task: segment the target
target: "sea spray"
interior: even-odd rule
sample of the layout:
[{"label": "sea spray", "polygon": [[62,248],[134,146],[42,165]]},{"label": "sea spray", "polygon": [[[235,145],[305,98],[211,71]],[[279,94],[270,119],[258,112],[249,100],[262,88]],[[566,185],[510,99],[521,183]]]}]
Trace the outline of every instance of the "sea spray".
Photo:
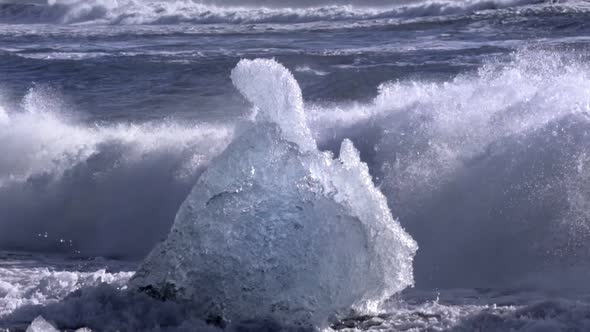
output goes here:
[{"label": "sea spray", "polygon": [[[414,265],[417,288],[488,287],[511,287],[570,288],[587,289],[586,277],[590,275],[587,262],[590,255],[587,204],[590,199],[588,190],[590,134],[590,69],[583,59],[571,53],[530,49],[516,52],[506,61],[490,60],[475,72],[463,74],[443,82],[408,80],[386,82],[380,86],[379,93],[371,103],[324,107],[309,105],[310,123],[320,145],[333,147],[344,137],[353,138],[358,144],[390,205],[404,227],[421,244]],[[573,281],[563,283],[566,274]]]},{"label": "sea spray", "polygon": [[[173,120],[139,123],[81,123],[69,116],[58,96],[36,87],[30,90],[22,101],[22,110],[0,106],[0,203],[0,249],[59,252],[87,257],[96,255],[123,258],[143,258],[169,230],[177,209],[210,159],[225,148],[233,133],[232,124],[180,123]],[[143,229],[142,236],[130,242],[129,237],[136,237],[138,229]]]}]

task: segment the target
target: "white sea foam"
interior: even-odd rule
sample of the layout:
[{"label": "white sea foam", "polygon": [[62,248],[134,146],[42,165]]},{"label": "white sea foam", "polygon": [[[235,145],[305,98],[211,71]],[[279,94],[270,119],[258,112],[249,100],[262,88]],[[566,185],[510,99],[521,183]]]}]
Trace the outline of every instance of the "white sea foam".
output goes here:
[{"label": "white sea foam", "polygon": [[[583,60],[574,55],[529,50],[516,53],[509,62],[490,62],[476,73],[464,74],[445,82],[397,81],[383,84],[377,97],[370,103],[358,103],[335,106],[303,105],[318,145],[338,149],[344,136],[351,138],[369,165],[371,173],[377,176],[392,209],[406,229],[419,241],[421,248],[415,261],[415,276],[419,287],[514,287],[488,298],[474,291],[448,291],[455,300],[427,302],[409,298],[407,303],[388,308],[386,315],[373,319],[359,319],[357,328],[403,330],[436,328],[460,331],[524,329],[587,330],[587,301],[551,300],[543,293],[520,294],[514,289],[556,289],[565,296],[564,288],[571,288],[576,296],[587,290],[588,226],[588,170],[589,152],[590,70]],[[150,328],[157,324],[158,313],[167,312],[159,302],[111,288],[88,289],[51,307],[17,312],[10,322],[30,322],[40,314],[48,320],[66,327],[72,320],[84,325],[91,321],[96,328]],[[84,197],[87,186],[76,186],[66,162],[54,162],[39,148],[19,166],[6,167],[18,176],[4,183],[27,183],[33,189],[42,184],[45,173],[67,179],[59,192]],[[61,103],[49,97],[28,96],[24,103],[25,113],[9,112],[0,128],[6,129],[16,123],[22,127],[40,121],[72,132],[116,132],[117,126],[92,126],[69,123],[59,116],[44,114]],[[15,294],[4,312],[12,314],[19,303],[32,303],[25,291],[16,290],[22,282],[10,281],[0,285],[0,294]],[[0,145],[5,152],[20,155],[31,148],[7,150],[31,137],[54,137],[41,130],[17,131],[21,138]],[[121,192],[121,180],[141,173],[144,163],[130,163],[126,171],[104,184],[114,185],[115,191],[101,189],[98,193]],[[18,205],[18,201],[31,193],[21,187],[2,196],[21,213],[39,208],[29,203]],[[66,273],[48,290],[41,291],[60,299],[73,289]],[[133,140],[122,140],[123,134],[110,135],[124,152],[140,142]],[[32,238],[21,236],[21,243],[46,241],[44,230]],[[180,305],[167,303],[174,309],[175,325],[185,317]],[[46,148],[48,155],[60,156],[62,151],[76,151],[80,148]],[[62,222],[38,218],[48,222],[49,238]],[[163,168],[156,162],[151,176],[177,168]],[[82,153],[74,153],[73,166],[80,160],[93,160]],[[104,179],[102,166],[89,173]],[[27,160],[47,166],[28,169]],[[110,238],[118,232],[117,225],[110,224]],[[3,229],[16,238],[16,226]],[[124,249],[129,245],[122,241],[110,243]],[[156,188],[170,193],[163,180]],[[110,156],[99,143],[98,155]],[[94,234],[94,227],[90,227],[77,232]],[[343,162],[355,154],[344,152],[341,157]],[[17,277],[29,280],[34,270]],[[117,311],[142,319],[122,318]],[[482,302],[464,304],[465,299],[478,299]],[[149,156],[159,149],[146,149],[144,156]],[[160,140],[144,139],[152,142],[156,148]],[[59,209],[54,215],[68,215]],[[145,136],[150,131],[141,125]],[[47,190],[47,199],[55,191]],[[133,126],[121,125],[126,131]],[[141,227],[131,221],[131,227]],[[58,138],[47,142],[61,142]]]},{"label": "white sea foam", "polygon": [[81,288],[86,287],[98,286],[102,283],[107,283],[116,288],[123,288],[134,272],[121,272],[111,273],[103,269],[87,272],[76,271],[72,268],[84,265],[70,266],[63,270],[46,261],[32,262],[28,260],[12,259],[3,257],[0,267],[0,318],[7,315],[24,306],[45,305],[59,301],[69,294]]},{"label": "white sea foam", "polygon": [[331,147],[330,141],[350,136],[367,158],[396,215],[421,246],[414,265],[418,286],[442,287],[489,286],[494,287],[511,285],[523,280],[547,280],[536,283],[545,287],[587,287],[583,282],[563,284],[554,279],[554,271],[588,274],[571,267],[585,266],[590,250],[588,238],[590,221],[586,212],[588,174],[587,159],[590,144],[587,133],[590,128],[590,68],[576,56],[554,52],[529,50],[515,53],[509,63],[490,62],[474,74],[463,74],[447,82],[397,81],[383,84],[372,103],[339,106],[309,106],[313,131],[321,145]]},{"label": "white sea foam", "polygon": [[[577,265],[588,254],[589,221],[587,212],[588,154],[585,132],[588,125],[590,69],[578,56],[554,52],[529,50],[516,53],[509,62],[489,62],[476,73],[461,75],[446,82],[398,81],[383,84],[373,102],[336,105],[304,105],[312,132],[321,146],[337,152],[343,138],[352,138],[402,223],[423,244],[415,264],[418,285],[476,286],[505,284],[519,279],[540,280],[527,274],[547,274],[561,264]],[[60,100],[42,89],[34,89],[23,101],[23,112],[6,108],[0,115],[0,199],[7,203],[0,206],[0,222],[4,227],[0,237],[1,247],[32,250],[60,250],[85,254],[141,256],[166,234],[178,207],[212,157],[220,153],[232,136],[230,126],[182,125],[172,121],[147,124],[91,125],[78,123],[50,110],[64,108]],[[143,239],[131,243],[127,240],[140,225],[151,225]],[[452,229],[450,242],[433,234],[446,234]],[[153,213],[149,206],[160,206],[160,213]],[[458,262],[452,266],[440,262]]]},{"label": "white sea foam", "polygon": [[79,52],[60,52],[38,53],[23,53],[21,52],[16,55],[28,59],[53,60],[84,60],[98,58],[108,56],[110,55],[108,53],[100,52],[85,52],[87,53]]},{"label": "white sea foam", "polygon": [[[73,123],[62,114],[64,110],[59,97],[42,88],[38,89],[32,88],[22,101],[23,111],[10,114],[4,112],[0,114],[4,126],[0,135],[0,141],[5,154],[12,157],[0,159],[0,188],[14,181],[25,181],[33,176],[45,174],[58,175],[82,162],[98,152],[101,145],[111,143],[120,144],[130,147],[124,158],[130,161],[139,160],[147,154],[175,150],[180,154],[186,149],[192,149],[205,159],[215,154],[220,148],[213,143],[226,141],[231,134],[231,127],[220,125],[194,124],[194,126],[177,124],[172,121],[160,123],[102,125],[98,124],[85,125]],[[195,165],[183,164],[180,168],[189,168]]]},{"label": "white sea foam", "polygon": [[296,73],[297,72],[306,73],[310,73],[314,75],[320,76],[324,76],[329,75],[329,72],[318,70],[312,68],[308,66],[299,66],[295,68]]},{"label": "white sea foam", "polygon": [[118,24],[172,24],[184,22],[193,23],[262,23],[266,22],[287,23],[357,19],[375,19],[382,18],[428,16],[471,13],[478,10],[493,9],[539,2],[535,0],[473,0],[458,2],[450,0],[437,0],[405,1],[395,4],[390,1],[376,1],[370,2],[354,0],[336,1],[282,1],[266,2],[252,1],[248,2],[226,1],[222,2],[212,1],[176,0],[172,1],[154,0],[52,0],[45,6],[24,6],[19,10],[9,10],[2,20],[15,22],[40,21],[59,23],[75,23],[88,22]]},{"label": "white sea foam", "polygon": [[[84,327],[97,331],[121,330],[161,331],[164,327],[166,331],[222,331],[193,316],[189,306],[169,301],[163,302],[126,290],[124,284],[130,276],[130,272],[105,272],[94,267],[102,265],[101,261],[82,263],[88,266],[90,272],[77,271],[71,267],[80,266],[81,262],[53,259],[49,262],[37,256],[5,262],[0,271],[0,280],[9,280],[9,286],[0,285],[0,331],[24,330],[40,317],[59,329],[71,331]],[[434,292],[430,291],[409,290],[396,300],[388,303],[379,315],[349,317],[333,326],[338,331],[409,331],[444,330],[464,332],[477,330],[484,331],[504,331],[508,330],[529,331],[586,331],[590,325],[587,315],[589,308],[588,297],[576,300],[555,298],[554,294],[549,301],[546,294],[529,291],[455,289]],[[280,330],[282,326],[262,321],[252,321],[248,324],[227,326],[226,331],[247,331]],[[64,265],[72,265],[67,269]],[[66,270],[71,272],[56,272]]]},{"label": "white sea foam", "polygon": [[118,330],[137,331],[161,331],[164,325],[167,331],[220,331],[214,327],[207,327],[205,322],[191,316],[190,309],[179,304],[162,302],[151,298],[144,294],[138,294],[127,290],[126,283],[133,274],[134,264],[99,259],[89,260],[72,260],[57,256],[30,255],[0,252],[0,331],[24,331],[28,328],[38,329],[50,327],[45,322],[62,331],[73,331],[86,332],[85,327],[95,331],[114,331]]},{"label": "white sea foam", "polygon": [[[198,124],[180,124],[171,120],[156,123],[86,124],[78,122],[67,112],[67,108],[55,93],[43,88],[34,88],[23,98],[21,110],[0,113],[0,201],[0,225],[5,230],[0,233],[0,247],[28,250],[56,250],[89,255],[142,256],[165,234],[179,205],[211,158],[221,152],[231,138],[233,130],[232,125]],[[150,225],[140,241],[129,241],[140,225]],[[156,213],[149,207],[158,206]]]}]

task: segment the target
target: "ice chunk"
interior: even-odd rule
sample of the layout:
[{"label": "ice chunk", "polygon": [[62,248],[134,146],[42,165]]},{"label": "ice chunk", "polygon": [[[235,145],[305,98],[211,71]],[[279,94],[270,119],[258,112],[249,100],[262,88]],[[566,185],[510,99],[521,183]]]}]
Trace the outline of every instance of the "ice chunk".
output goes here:
[{"label": "ice chunk", "polygon": [[276,61],[264,59],[251,60],[242,60],[231,73],[232,81],[238,90],[258,109],[257,120],[261,122],[269,122],[278,124],[283,131],[283,135],[286,139],[299,145],[300,149],[305,151],[316,150],[316,145],[306,120],[301,89],[292,74]]},{"label": "ice chunk", "polygon": [[42,316],[38,316],[31,324],[26,330],[26,332],[60,332],[54,326],[45,320]]},{"label": "ice chunk", "polygon": [[331,318],[353,307],[383,299],[413,284],[412,261],[417,245],[392,216],[385,198],[374,186],[366,165],[361,160],[352,142],[344,140],[339,159],[334,159],[331,153],[318,151],[307,127],[299,87],[289,72],[274,60],[240,61],[232,74],[235,84],[258,108],[258,123],[234,140],[203,174],[179,210],[169,237],[149,255],[132,281],[132,286],[143,289],[158,297],[190,300],[202,315],[232,321],[255,318],[273,318],[287,324],[323,326]]}]

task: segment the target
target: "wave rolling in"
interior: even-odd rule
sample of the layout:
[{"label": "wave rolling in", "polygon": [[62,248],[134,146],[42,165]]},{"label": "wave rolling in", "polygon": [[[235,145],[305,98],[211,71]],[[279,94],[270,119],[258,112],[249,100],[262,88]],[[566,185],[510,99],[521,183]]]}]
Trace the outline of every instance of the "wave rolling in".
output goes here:
[{"label": "wave rolling in", "polygon": [[[40,87],[31,89],[17,109],[0,113],[0,199],[3,203],[0,207],[0,225],[5,230],[0,233],[0,245],[5,249],[31,251],[60,252],[85,256],[103,256],[125,258],[142,258],[168,230],[178,207],[210,159],[224,148],[233,135],[232,125],[180,124],[172,121],[138,124],[116,124],[82,123],[69,117],[60,97],[52,91]],[[142,237],[135,241],[127,240],[136,235],[138,229],[143,229]]]}]

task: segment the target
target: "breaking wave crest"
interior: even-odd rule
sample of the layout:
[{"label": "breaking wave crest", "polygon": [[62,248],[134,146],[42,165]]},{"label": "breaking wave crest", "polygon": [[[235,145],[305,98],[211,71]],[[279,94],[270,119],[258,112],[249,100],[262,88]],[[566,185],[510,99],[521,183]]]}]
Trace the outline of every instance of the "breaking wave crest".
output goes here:
[{"label": "breaking wave crest", "polygon": [[51,0],[46,4],[0,4],[0,22],[15,23],[81,23],[85,22],[107,24],[167,24],[190,23],[198,24],[217,23],[297,23],[302,22],[394,18],[407,18],[423,16],[433,16],[455,14],[465,14],[480,10],[493,9],[543,2],[538,0],[471,0],[458,2],[451,0],[438,0],[402,1],[395,5],[388,1],[377,0],[370,2],[349,0],[343,1],[305,1],[249,2],[227,1],[223,2],[211,1],[177,0],[172,1],[156,0]]},{"label": "breaking wave crest", "polygon": [[[352,140],[399,221],[421,247],[413,263],[417,287],[503,287],[531,281],[549,287],[584,287],[584,277],[590,274],[587,264],[590,253],[590,218],[588,211],[590,172],[590,68],[583,57],[551,51],[528,50],[515,53],[509,62],[492,61],[473,73],[463,74],[445,82],[411,81],[394,81],[382,84],[379,93],[371,103],[351,103],[340,105],[304,104],[307,120],[320,148],[337,152],[344,137]],[[233,127],[203,124],[191,126],[171,122],[107,125],[77,123],[51,110],[60,108],[59,101],[46,91],[36,88],[26,96],[19,111],[6,107],[0,113],[0,201],[8,203],[0,205],[0,248],[80,252],[84,255],[141,256],[150,250],[155,242],[164,238],[180,205],[211,158],[219,154],[233,137]],[[555,273],[566,279],[566,270],[570,282],[555,285]],[[128,242],[142,228],[142,239]]]},{"label": "breaking wave crest", "polygon": [[[587,261],[590,254],[588,202],[590,198],[588,190],[590,143],[590,67],[578,56],[542,51],[522,51],[514,55],[510,63],[489,63],[474,74],[465,74],[443,83],[415,81],[395,81],[383,84],[378,95],[371,104],[347,105],[340,107],[315,106],[313,125],[319,139],[327,149],[342,137],[352,138],[361,149],[397,217],[420,246],[415,262],[415,275],[418,286],[441,287],[507,287],[534,280],[551,287],[586,287],[582,276],[588,276]],[[572,282],[556,284],[550,280],[564,280],[566,271],[571,271]],[[562,278],[553,278],[559,272]]]},{"label": "breaking wave crest", "polygon": [[[23,99],[21,110],[10,111],[0,108],[0,225],[3,230],[0,235],[0,247],[7,249],[57,251],[87,255],[101,255],[123,257],[142,257],[168,231],[176,211],[210,158],[220,152],[231,138],[233,130],[231,126],[203,124],[183,125],[171,121],[158,123],[101,125],[76,123],[61,112],[60,99],[47,89],[33,88]],[[137,238],[139,228],[143,231],[138,241],[129,241],[129,237]]]}]

